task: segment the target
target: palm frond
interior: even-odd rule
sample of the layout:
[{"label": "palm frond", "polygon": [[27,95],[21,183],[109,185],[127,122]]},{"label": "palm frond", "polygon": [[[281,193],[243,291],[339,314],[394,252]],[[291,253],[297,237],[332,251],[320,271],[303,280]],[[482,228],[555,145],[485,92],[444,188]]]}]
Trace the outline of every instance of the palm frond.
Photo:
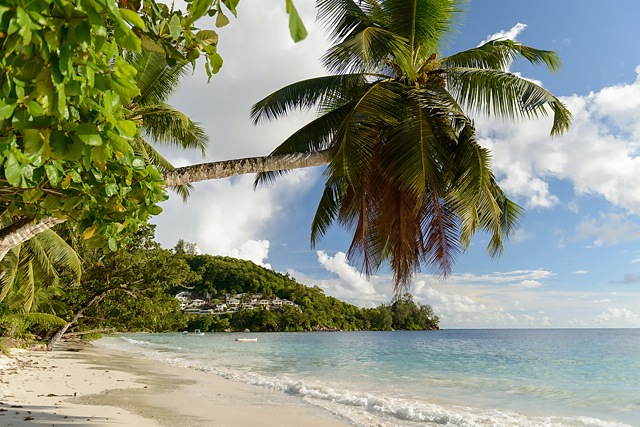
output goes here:
[{"label": "palm frond", "polygon": [[344,41],[329,48],[321,59],[323,64],[328,71],[334,73],[378,73],[383,70],[392,62],[406,72],[411,69],[410,64],[411,53],[406,39],[385,29],[373,26],[369,26],[350,36]]},{"label": "palm frond", "polygon": [[496,256],[502,253],[504,240],[517,225],[521,210],[517,205],[508,199],[498,185],[491,170],[489,151],[478,144],[473,127],[468,125],[460,134],[459,143],[456,148],[456,161],[459,174],[456,182],[449,193],[448,198],[461,220],[460,225],[461,232],[460,237],[463,248],[467,248],[475,231],[481,229],[490,234],[491,238],[487,249],[491,256]]},{"label": "palm frond", "polygon": [[28,244],[35,247],[29,249],[34,252],[41,266],[48,266],[44,269],[51,272],[51,276],[55,276],[55,268],[69,270],[78,280],[82,273],[82,264],[80,259],[74,249],[58,234],[52,230],[46,230],[29,240]]},{"label": "palm frond", "polygon": [[262,120],[274,120],[296,109],[307,110],[315,106],[329,104],[335,107],[335,99],[349,89],[356,93],[367,85],[362,75],[355,74],[338,75],[314,78],[294,83],[276,91],[254,104],[251,110],[251,117],[255,124]]},{"label": "palm frond", "polygon": [[[135,140],[134,146],[134,150],[136,154],[155,166],[162,172],[175,169],[175,167],[148,142],[143,138],[139,138]],[[185,203],[190,195],[194,187],[191,184],[177,185],[169,188],[180,196]]]},{"label": "palm frond", "polygon": [[185,149],[199,149],[204,157],[207,144],[209,139],[204,130],[199,123],[193,121],[185,114],[164,103],[160,103],[149,106],[139,106],[132,110],[131,115],[142,119],[142,132],[158,143]]},{"label": "palm frond", "polygon": [[382,3],[385,15],[389,17],[390,25],[389,29],[394,33],[400,35],[408,40],[408,46],[411,52],[415,53],[419,51],[424,52],[427,56],[438,51],[442,42],[455,27],[453,23],[457,21],[459,15],[462,11],[460,6],[462,2],[458,1],[426,0],[387,0]]},{"label": "palm frond", "polygon": [[545,64],[551,72],[559,70],[561,63],[559,57],[555,52],[533,48],[516,41],[505,39],[496,39],[488,42],[478,47],[457,53],[441,60],[444,67],[457,67],[470,68],[493,69],[506,71],[515,59],[521,58],[525,59],[533,64]]},{"label": "palm frond", "polygon": [[421,210],[421,228],[424,241],[423,246],[422,259],[437,272],[446,277],[450,272],[457,256],[462,252],[462,248],[460,244],[458,216],[452,208],[436,190],[432,191],[429,188],[425,195],[424,205]]},{"label": "palm frond", "polygon": [[15,282],[19,271],[20,263],[20,253],[23,246],[19,245],[10,249],[10,250],[1,261],[1,265],[3,274],[0,277],[0,302],[5,298],[15,285]]},{"label": "palm frond", "polygon": [[554,119],[551,131],[551,135],[558,135],[568,130],[572,120],[572,116],[570,112],[559,99],[543,88],[532,82],[519,77],[514,74],[498,70],[455,67],[447,70],[446,77],[449,90],[460,103],[471,109],[489,116],[494,115],[504,119],[535,118],[549,115],[548,107],[553,113]]},{"label": "palm frond", "polygon": [[317,12],[317,20],[326,28],[329,33],[329,38],[334,42],[339,43],[346,37],[364,25],[369,21],[368,17],[372,8],[376,7],[377,2],[373,1],[333,0],[318,0],[316,4]]},{"label": "palm frond", "polygon": [[340,180],[331,180],[326,182],[325,187],[311,225],[311,246],[315,247],[316,243],[324,236],[337,217],[342,199],[344,198],[344,183]]},{"label": "palm frond", "polygon": [[137,70],[136,79],[136,84],[140,91],[140,95],[132,101],[138,105],[144,106],[153,105],[166,102],[179,86],[180,79],[184,77],[188,74],[187,64],[178,64],[171,66],[167,64],[165,55],[163,53],[143,51],[141,52],[133,52],[128,54],[128,62],[134,66]]},{"label": "palm frond", "polygon": [[44,326],[49,327],[58,327],[65,326],[68,322],[55,314],[44,313],[38,312],[31,312],[26,314],[25,320],[31,325],[35,324]]}]

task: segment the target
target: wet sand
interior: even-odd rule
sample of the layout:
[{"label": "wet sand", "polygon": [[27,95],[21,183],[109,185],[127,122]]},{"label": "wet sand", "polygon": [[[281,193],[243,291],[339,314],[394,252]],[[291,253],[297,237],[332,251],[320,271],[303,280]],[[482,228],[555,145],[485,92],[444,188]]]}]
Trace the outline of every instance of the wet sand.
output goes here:
[{"label": "wet sand", "polygon": [[198,371],[163,364],[132,355],[89,345],[78,352],[68,351],[47,352],[14,350],[12,360],[0,355],[0,425],[17,427],[32,426],[125,426],[148,427],[164,426],[241,427],[247,426],[266,427],[297,426],[320,427],[346,427],[350,424],[323,410],[307,404],[298,398],[279,392],[234,381]]}]

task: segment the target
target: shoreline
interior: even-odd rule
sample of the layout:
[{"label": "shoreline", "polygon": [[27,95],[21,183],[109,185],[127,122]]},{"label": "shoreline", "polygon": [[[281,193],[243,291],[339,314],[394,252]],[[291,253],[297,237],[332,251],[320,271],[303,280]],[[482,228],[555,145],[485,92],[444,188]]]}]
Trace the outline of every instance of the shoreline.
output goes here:
[{"label": "shoreline", "polygon": [[300,399],[280,392],[234,381],[196,370],[167,365],[138,356],[96,346],[87,345],[80,351],[37,351],[13,350],[11,362],[0,355],[0,425],[19,427],[38,425],[59,426],[129,426],[144,427],[201,426],[238,427],[242,426],[271,427],[291,425],[303,425],[311,427],[349,427],[350,423],[322,409],[306,403]]}]

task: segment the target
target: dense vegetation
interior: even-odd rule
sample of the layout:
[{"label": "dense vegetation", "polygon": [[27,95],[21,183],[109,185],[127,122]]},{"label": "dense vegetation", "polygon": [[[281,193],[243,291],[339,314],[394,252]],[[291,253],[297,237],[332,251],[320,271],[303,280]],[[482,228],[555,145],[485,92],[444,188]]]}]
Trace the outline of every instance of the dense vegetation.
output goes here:
[{"label": "dense vegetation", "polygon": [[[374,308],[360,308],[324,294],[321,288],[302,285],[286,274],[281,274],[247,261],[226,257],[196,254],[192,245],[181,241],[173,250],[163,249],[154,240],[154,225],[140,228],[132,243],[124,249],[106,254],[100,249],[91,247],[81,238],[72,242],[82,261],[83,273],[80,281],[71,270],[62,274],[58,292],[52,292],[43,283],[34,290],[39,296],[31,321],[26,321],[15,303],[17,297],[10,295],[0,303],[0,336],[22,337],[35,336],[48,339],[67,322],[68,332],[96,331],[143,331],[160,332],[184,329],[210,331],[311,331],[334,330],[390,330],[395,329],[414,330],[437,329],[439,320],[428,305],[417,305],[409,294],[400,296],[390,303]],[[258,293],[265,298],[278,298],[293,301],[292,305],[270,310],[258,308],[223,314],[194,314],[182,312],[175,295],[187,289],[194,298],[204,299],[211,306],[224,301],[227,294]]]},{"label": "dense vegetation", "polygon": [[296,281],[287,274],[281,274],[257,265],[251,262],[227,257],[204,255],[184,254],[184,259],[197,276],[187,286],[194,295],[215,303],[223,300],[227,294],[250,293],[260,293],[266,298],[276,297],[294,302],[298,306],[285,306],[278,310],[246,310],[233,314],[214,316],[198,316],[191,319],[190,326],[203,330],[219,331],[229,328],[237,330],[247,329],[262,331],[354,330],[381,330],[402,329],[413,330],[436,329],[438,325],[438,318],[434,314],[430,306],[418,306],[413,301],[411,295],[405,294],[390,304],[384,304],[375,308],[360,308],[324,294],[323,290],[318,287],[308,287]]}]

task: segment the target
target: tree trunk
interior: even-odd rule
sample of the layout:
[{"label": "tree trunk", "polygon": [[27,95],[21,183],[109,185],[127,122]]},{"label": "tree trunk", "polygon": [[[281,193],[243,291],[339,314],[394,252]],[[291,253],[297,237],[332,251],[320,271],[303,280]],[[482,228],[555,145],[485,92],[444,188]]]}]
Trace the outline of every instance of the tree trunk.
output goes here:
[{"label": "tree trunk", "polygon": [[[170,187],[207,180],[217,179],[244,174],[282,170],[288,170],[323,165],[329,163],[335,154],[334,148],[311,153],[300,153],[247,158],[206,163],[187,166],[164,172],[166,187]],[[36,223],[29,219],[24,219],[0,231],[0,262],[11,248],[24,242],[43,231],[66,221],[66,219],[47,217]]]},{"label": "tree trunk", "polygon": [[51,338],[47,344],[46,351],[51,351],[53,348],[66,332],[70,326],[72,326],[83,314],[86,310],[104,298],[108,292],[112,291],[114,289],[110,289],[95,296],[84,306],[75,314],[71,321],[70,321],[64,326]]},{"label": "tree trunk", "polygon": [[44,217],[41,221],[36,223],[33,219],[24,218],[8,227],[0,230],[0,261],[7,254],[10,249],[30,239],[41,232],[51,228],[56,225],[66,221],[63,219],[48,217]]},{"label": "tree trunk", "polygon": [[191,165],[164,172],[164,176],[167,188],[206,180],[217,179],[244,174],[282,170],[288,170],[323,165],[329,163],[335,154],[334,148],[311,153],[300,153],[247,158]]}]

